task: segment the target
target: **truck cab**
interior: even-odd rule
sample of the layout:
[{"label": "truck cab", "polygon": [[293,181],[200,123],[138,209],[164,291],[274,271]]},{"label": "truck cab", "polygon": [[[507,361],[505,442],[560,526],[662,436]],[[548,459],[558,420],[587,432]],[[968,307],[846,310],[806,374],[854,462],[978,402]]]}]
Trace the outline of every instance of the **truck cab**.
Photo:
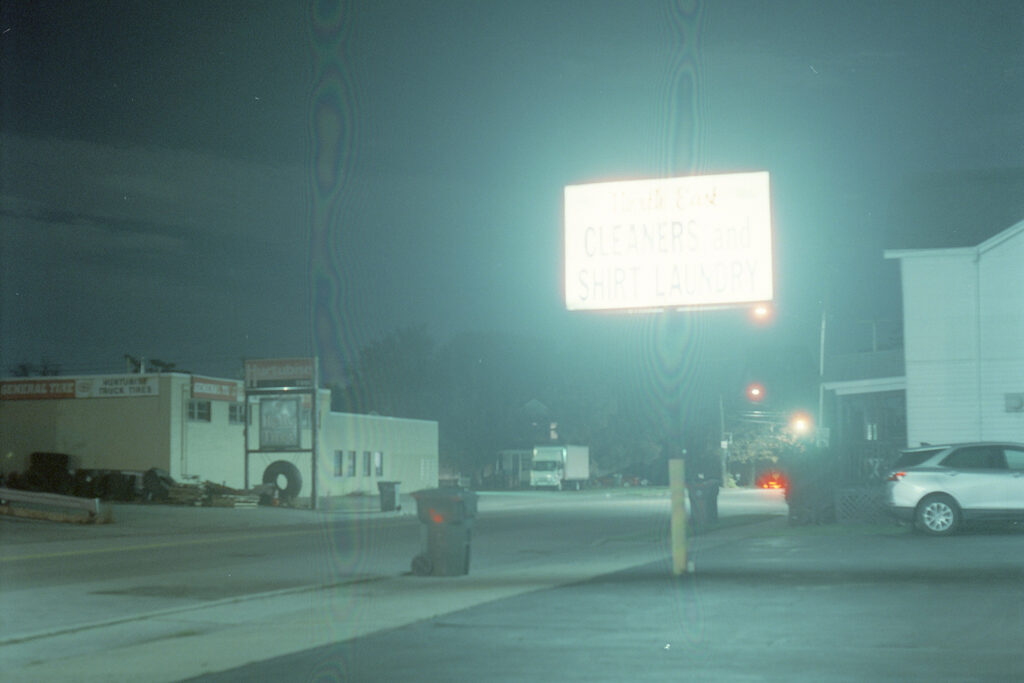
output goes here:
[{"label": "truck cab", "polygon": [[539,446],[534,448],[530,473],[530,486],[534,488],[553,488],[559,490],[566,488],[580,489],[583,483],[589,479],[589,448],[585,446]]},{"label": "truck cab", "polygon": [[548,459],[542,456],[540,460],[535,452],[532,462],[530,474],[530,483],[531,487],[551,487],[561,490],[563,486],[564,469],[561,457]]}]

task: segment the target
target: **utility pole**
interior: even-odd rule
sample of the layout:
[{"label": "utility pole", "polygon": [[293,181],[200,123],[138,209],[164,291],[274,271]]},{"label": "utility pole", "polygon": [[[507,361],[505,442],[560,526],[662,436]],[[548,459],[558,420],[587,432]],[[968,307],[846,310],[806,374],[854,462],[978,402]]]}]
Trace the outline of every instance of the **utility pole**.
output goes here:
[{"label": "utility pole", "polygon": [[825,304],[822,301],[822,307],[820,324],[819,347],[819,394],[817,420],[817,428],[821,430],[824,426],[824,417],[823,413],[824,401],[824,381],[826,328],[827,320]]},{"label": "utility pole", "polygon": [[720,478],[721,484],[724,488],[729,480],[728,465],[728,443],[725,433],[725,424],[724,401],[723,395],[720,392],[719,397],[720,439]]}]

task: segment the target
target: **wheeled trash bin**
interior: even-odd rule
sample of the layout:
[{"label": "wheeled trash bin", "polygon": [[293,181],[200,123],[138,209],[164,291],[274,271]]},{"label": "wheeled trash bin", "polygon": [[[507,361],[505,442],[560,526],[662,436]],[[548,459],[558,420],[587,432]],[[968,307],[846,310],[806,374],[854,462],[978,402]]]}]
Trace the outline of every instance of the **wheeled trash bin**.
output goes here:
[{"label": "wheeled trash bin", "polygon": [[417,504],[417,515],[422,525],[422,550],[412,561],[412,573],[422,576],[455,576],[469,574],[471,532],[477,509],[477,493],[454,486],[417,491],[412,494]]},{"label": "wheeled trash bin", "polygon": [[717,501],[718,493],[720,484],[717,480],[705,479],[702,474],[698,479],[687,483],[687,487],[690,504],[690,519],[694,533],[701,533],[718,519]]},{"label": "wheeled trash bin", "polygon": [[380,507],[382,512],[394,511],[402,509],[399,503],[399,488],[400,482],[396,481],[379,481],[377,483],[380,496]]}]

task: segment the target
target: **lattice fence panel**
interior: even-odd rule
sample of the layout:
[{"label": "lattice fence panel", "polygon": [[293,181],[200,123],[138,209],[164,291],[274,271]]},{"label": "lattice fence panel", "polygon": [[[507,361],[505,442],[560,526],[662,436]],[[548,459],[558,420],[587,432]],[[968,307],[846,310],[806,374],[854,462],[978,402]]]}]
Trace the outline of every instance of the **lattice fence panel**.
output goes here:
[{"label": "lattice fence panel", "polygon": [[836,492],[836,519],[840,523],[889,522],[889,518],[886,505],[885,488],[877,486],[841,488]]}]

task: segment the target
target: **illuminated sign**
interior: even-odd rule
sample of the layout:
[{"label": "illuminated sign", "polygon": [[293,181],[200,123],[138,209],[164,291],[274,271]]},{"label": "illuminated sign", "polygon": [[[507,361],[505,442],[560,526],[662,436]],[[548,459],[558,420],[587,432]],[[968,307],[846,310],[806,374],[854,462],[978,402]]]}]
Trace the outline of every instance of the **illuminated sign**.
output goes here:
[{"label": "illuminated sign", "polygon": [[565,299],[568,310],[645,309],[732,305],[773,299],[773,266],[769,174],[765,172],[612,182],[567,186],[564,191],[565,213]]}]

